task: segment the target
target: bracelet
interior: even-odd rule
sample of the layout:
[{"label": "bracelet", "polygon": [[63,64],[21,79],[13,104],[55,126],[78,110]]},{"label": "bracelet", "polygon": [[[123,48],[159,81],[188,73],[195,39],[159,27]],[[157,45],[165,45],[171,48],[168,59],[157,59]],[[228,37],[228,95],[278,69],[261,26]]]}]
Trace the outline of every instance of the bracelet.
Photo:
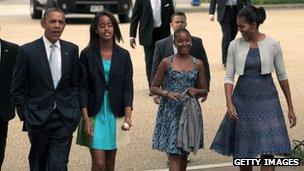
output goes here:
[{"label": "bracelet", "polygon": [[165,97],[167,93],[167,90],[164,90],[162,94],[163,97]]},{"label": "bracelet", "polygon": [[168,90],[165,90],[164,95],[164,97],[168,97],[167,96],[169,92]]},{"label": "bracelet", "polygon": [[208,89],[202,89],[202,93],[208,93]]},{"label": "bracelet", "polygon": [[81,121],[84,123],[86,122],[90,119],[85,119]]}]

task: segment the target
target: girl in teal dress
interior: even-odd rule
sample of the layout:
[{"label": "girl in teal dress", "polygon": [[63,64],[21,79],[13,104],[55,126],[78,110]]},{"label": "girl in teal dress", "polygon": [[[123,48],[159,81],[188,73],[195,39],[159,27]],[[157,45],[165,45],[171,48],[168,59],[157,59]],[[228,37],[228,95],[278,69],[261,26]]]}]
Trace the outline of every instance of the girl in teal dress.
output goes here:
[{"label": "girl in teal dress", "polygon": [[133,98],[133,83],[132,78],[133,72],[131,60],[128,51],[122,48],[116,44],[116,40],[119,41],[122,39],[118,24],[116,20],[112,14],[108,12],[101,12],[96,15],[91,24],[90,29],[90,40],[89,44],[81,53],[81,73],[80,71],[81,79],[80,88],[82,115],[82,122],[80,122],[78,129],[77,144],[84,146],[89,147],[92,159],[92,171],[102,170],[111,171],[115,169],[115,160],[117,148],[128,141],[126,134],[132,125],[131,120],[131,114]]}]

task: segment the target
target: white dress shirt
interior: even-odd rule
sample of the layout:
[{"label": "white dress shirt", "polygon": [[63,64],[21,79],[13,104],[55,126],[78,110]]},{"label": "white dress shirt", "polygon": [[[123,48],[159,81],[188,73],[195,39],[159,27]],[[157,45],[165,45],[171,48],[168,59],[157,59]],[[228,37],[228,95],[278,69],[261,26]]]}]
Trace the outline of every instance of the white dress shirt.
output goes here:
[{"label": "white dress shirt", "polygon": [[233,6],[233,5],[237,5],[237,0],[227,0],[227,1],[226,5]]},{"label": "white dress shirt", "polygon": [[174,44],[174,35],[172,33],[172,38],[173,46],[173,50],[174,54],[177,54],[177,49],[175,45]]},{"label": "white dress shirt", "polygon": [[155,28],[160,27],[162,23],[161,18],[161,0],[150,0],[151,5],[152,9],[153,18],[154,22],[154,26]]},{"label": "white dress shirt", "polygon": [[[61,48],[59,40],[54,43],[55,47],[55,55],[57,58],[57,65],[59,70],[57,78],[58,78],[58,81],[61,77],[62,70],[61,61]],[[49,62],[50,62],[50,56],[52,43],[44,36],[43,37],[43,41],[45,46],[46,52],[47,57]]]}]

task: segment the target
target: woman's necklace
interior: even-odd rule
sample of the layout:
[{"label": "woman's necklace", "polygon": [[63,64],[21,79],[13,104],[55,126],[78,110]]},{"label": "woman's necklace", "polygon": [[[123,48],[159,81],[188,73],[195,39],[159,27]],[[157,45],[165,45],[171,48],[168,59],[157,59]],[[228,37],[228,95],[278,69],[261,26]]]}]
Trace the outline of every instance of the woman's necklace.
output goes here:
[{"label": "woman's necklace", "polygon": [[107,51],[100,50],[101,52],[101,56],[103,59],[107,59],[108,60],[112,58],[112,51],[110,50],[105,50]]}]

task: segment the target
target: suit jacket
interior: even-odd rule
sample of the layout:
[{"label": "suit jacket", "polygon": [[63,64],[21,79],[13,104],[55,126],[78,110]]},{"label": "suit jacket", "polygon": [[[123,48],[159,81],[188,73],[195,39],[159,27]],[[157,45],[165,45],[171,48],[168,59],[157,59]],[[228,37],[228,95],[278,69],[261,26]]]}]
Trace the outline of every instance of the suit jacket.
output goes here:
[{"label": "suit jacket", "polygon": [[[220,22],[222,22],[227,5],[226,5],[228,0],[212,0],[210,1],[209,14],[214,14],[215,12],[216,4],[217,6],[217,20]],[[237,0],[237,8],[239,12],[244,6],[252,5],[251,4],[251,0]]]},{"label": "suit jacket", "polygon": [[[130,37],[136,37],[137,29],[139,23],[139,43],[144,46],[149,46],[153,44],[153,34],[154,24],[152,10],[150,0],[136,0],[133,8],[130,26]],[[161,19],[162,23],[160,27],[160,32],[162,32],[158,35],[159,37],[160,38],[156,40],[159,40],[169,36],[170,34],[170,26],[171,16],[174,12],[174,8],[172,0],[161,0]]]},{"label": "suit jacket", "polygon": [[109,81],[110,82],[106,83],[101,55],[99,49],[87,48],[81,52],[81,84],[80,88],[81,96],[81,107],[87,107],[89,117],[95,116],[99,111],[103,103],[104,94],[107,89],[109,92],[110,108],[114,115],[118,117],[121,117],[125,115],[125,106],[132,106],[133,100],[133,69],[131,59],[128,51],[115,44],[113,48],[110,71]]},{"label": "suit jacket", "polygon": [[14,68],[11,93],[12,91],[13,102],[17,107],[17,112],[21,120],[24,120],[30,128],[28,129],[34,129],[39,127],[46,123],[53,112],[55,102],[59,114],[68,127],[75,128],[76,127],[80,118],[80,112],[78,99],[79,91],[78,92],[79,84],[79,69],[78,46],[66,41],[60,40],[61,51],[62,71],[61,78],[56,88],[54,87],[49,64],[42,37],[30,43],[24,45],[19,48],[16,59],[16,63]]},{"label": "suit jacket", "polygon": [[13,107],[10,90],[13,71],[13,69],[15,62],[15,58],[17,51],[18,45],[8,42],[5,41],[0,39],[1,47],[0,68],[0,120],[4,121],[8,121],[13,118],[14,118],[15,114],[14,105]]},{"label": "suit jacket", "polygon": [[[152,78],[154,78],[154,74],[155,75],[159,65],[164,58],[170,56],[174,54],[173,45],[173,39],[172,35],[164,39],[157,41],[155,45],[155,49],[153,58],[152,73]],[[191,55],[196,58],[201,60],[203,63],[205,68],[205,72],[208,89],[209,89],[211,77],[210,76],[210,71],[208,59],[201,39],[193,36],[191,37],[192,45],[192,46],[190,50],[190,55]]]}]

